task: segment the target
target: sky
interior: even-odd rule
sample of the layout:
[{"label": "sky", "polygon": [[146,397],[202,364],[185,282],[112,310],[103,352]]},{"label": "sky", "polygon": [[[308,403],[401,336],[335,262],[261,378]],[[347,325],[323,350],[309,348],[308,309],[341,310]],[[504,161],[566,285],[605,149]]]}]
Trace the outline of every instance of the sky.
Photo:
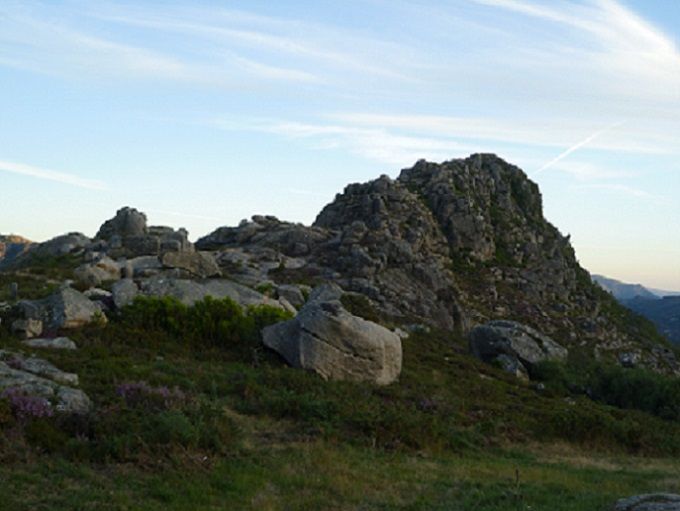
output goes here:
[{"label": "sky", "polygon": [[126,204],[146,212],[152,225],[185,226],[193,239],[256,214],[272,214],[286,220],[311,223],[320,209],[349,183],[367,181],[385,173],[394,177],[421,158],[441,161],[489,151],[522,168],[542,189],[546,217],[572,240],[581,264],[592,272],[661,289],[680,290],[680,3],[676,0],[405,0],[170,1],[0,0],[0,233],[17,233],[39,241],[70,230],[94,236],[100,224]]}]

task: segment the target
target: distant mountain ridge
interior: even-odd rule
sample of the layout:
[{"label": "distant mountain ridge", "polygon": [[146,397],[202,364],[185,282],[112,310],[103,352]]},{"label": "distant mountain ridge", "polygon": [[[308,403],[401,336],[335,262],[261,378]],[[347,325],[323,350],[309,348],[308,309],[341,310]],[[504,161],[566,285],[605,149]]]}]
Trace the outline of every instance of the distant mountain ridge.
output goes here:
[{"label": "distant mountain ridge", "polygon": [[593,280],[614,296],[623,305],[652,321],[663,335],[676,344],[680,344],[680,293],[652,290],[639,284],[629,284],[599,275],[592,275]]},{"label": "distant mountain ridge", "polygon": [[627,283],[601,275],[593,274],[591,278],[607,291],[608,291],[619,301],[631,300],[637,298],[648,299],[652,300],[659,299],[661,296],[640,284],[631,284]]}]

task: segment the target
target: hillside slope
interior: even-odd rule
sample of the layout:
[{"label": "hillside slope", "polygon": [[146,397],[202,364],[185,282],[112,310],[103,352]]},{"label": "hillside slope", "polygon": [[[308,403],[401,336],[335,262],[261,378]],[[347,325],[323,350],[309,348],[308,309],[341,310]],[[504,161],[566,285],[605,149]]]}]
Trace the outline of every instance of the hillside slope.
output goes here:
[{"label": "hillside slope", "polygon": [[649,300],[638,298],[624,302],[626,306],[649,319],[658,327],[659,331],[675,344],[680,344],[680,296],[666,296],[661,299]]}]

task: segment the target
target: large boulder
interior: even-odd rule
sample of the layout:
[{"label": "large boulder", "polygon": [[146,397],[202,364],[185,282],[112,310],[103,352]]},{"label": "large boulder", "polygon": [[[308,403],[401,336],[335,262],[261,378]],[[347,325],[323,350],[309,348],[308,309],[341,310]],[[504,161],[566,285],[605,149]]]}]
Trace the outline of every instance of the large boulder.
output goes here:
[{"label": "large boulder", "polygon": [[528,326],[514,321],[496,320],[473,328],[469,336],[470,350],[474,356],[485,362],[498,364],[507,371],[521,377],[525,377],[533,365],[545,360],[564,360],[568,354],[568,350],[547,336]]},{"label": "large boulder", "polygon": [[139,288],[137,285],[132,279],[126,278],[115,283],[112,287],[112,297],[115,307],[119,309],[132,303],[139,294]]},{"label": "large boulder", "polygon": [[98,286],[105,282],[119,280],[121,276],[121,270],[119,264],[110,258],[105,256],[93,262],[83,264],[74,270],[74,278],[80,283],[90,287]]},{"label": "large boulder", "polygon": [[91,409],[91,401],[83,391],[74,387],[78,384],[78,378],[76,374],[63,372],[50,363],[42,359],[34,357],[26,357],[21,354],[0,350],[0,395],[10,400],[23,401],[23,395],[44,400],[44,409],[50,413],[55,410],[61,412],[75,414],[85,414]]},{"label": "large boulder", "polygon": [[657,494],[650,494],[640,495],[619,500],[614,507],[614,511],[680,511],[680,495],[672,494],[659,493]]},{"label": "large boulder", "polygon": [[215,260],[214,256],[210,253],[206,252],[168,252],[162,255],[161,261],[164,267],[172,269],[178,269],[183,270],[198,278],[203,278],[221,276],[221,271]]},{"label": "large boulder", "polygon": [[74,289],[65,287],[45,299],[19,302],[18,307],[26,319],[40,320],[46,329],[52,330],[78,328],[86,325],[95,321],[107,321],[100,305],[88,299],[85,295]]},{"label": "large boulder", "polygon": [[402,360],[402,350],[400,337],[386,328],[351,314],[343,308],[339,300],[310,299],[294,319],[267,327],[263,331],[263,341],[266,346],[277,352],[292,366],[316,372],[325,379],[338,380],[366,381],[385,386],[395,381],[401,372]]}]

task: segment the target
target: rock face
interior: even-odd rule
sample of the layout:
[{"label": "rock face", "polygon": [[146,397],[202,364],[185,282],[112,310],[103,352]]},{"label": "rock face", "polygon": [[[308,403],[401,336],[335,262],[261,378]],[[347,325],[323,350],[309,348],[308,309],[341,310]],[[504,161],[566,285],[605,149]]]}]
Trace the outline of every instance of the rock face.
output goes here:
[{"label": "rock face", "polygon": [[507,371],[521,377],[526,376],[530,368],[539,362],[546,360],[565,360],[569,351],[550,338],[527,326],[516,322],[496,320],[472,329],[469,336],[471,353],[481,360],[488,363],[496,362]]},{"label": "rock face", "polygon": [[81,390],[74,388],[78,383],[78,378],[75,374],[63,372],[45,360],[33,357],[26,357],[21,354],[0,350],[0,392],[6,396],[10,393],[37,397],[48,400],[45,408],[66,413],[79,414],[87,413],[91,407],[91,402],[87,395]]},{"label": "rock face", "polygon": [[386,385],[395,381],[400,374],[402,362],[401,340],[398,335],[381,326],[352,315],[346,311],[338,300],[326,300],[321,297],[313,297],[300,311],[296,318],[289,321],[273,325],[264,329],[263,334],[264,344],[279,353],[292,366],[314,371],[326,379],[337,380],[368,381],[381,385]]},{"label": "rock face", "polygon": [[96,236],[97,239],[109,240],[115,236],[119,236],[123,238],[145,236],[148,232],[146,215],[133,208],[125,207],[117,211],[116,215],[111,219],[105,222],[100,228]]},{"label": "rock face", "polygon": [[106,317],[97,303],[93,302],[81,293],[71,288],[64,288],[42,300],[24,301],[19,302],[18,307],[26,319],[40,320],[45,328],[51,330],[78,328],[95,321],[105,321]]},{"label": "rock face", "polygon": [[387,317],[403,320],[409,318],[448,329],[465,326],[464,319],[453,274],[450,270],[449,249],[447,241],[432,214],[423,202],[402,183],[383,176],[377,180],[363,185],[351,185],[318,215],[315,226],[332,230],[336,233],[332,240],[319,249],[321,262],[335,271],[340,276],[334,280],[346,290],[361,293],[372,299]]},{"label": "rock face", "polygon": [[615,505],[613,511],[680,511],[680,495],[672,494],[648,494],[646,495],[641,495],[619,500]]}]

